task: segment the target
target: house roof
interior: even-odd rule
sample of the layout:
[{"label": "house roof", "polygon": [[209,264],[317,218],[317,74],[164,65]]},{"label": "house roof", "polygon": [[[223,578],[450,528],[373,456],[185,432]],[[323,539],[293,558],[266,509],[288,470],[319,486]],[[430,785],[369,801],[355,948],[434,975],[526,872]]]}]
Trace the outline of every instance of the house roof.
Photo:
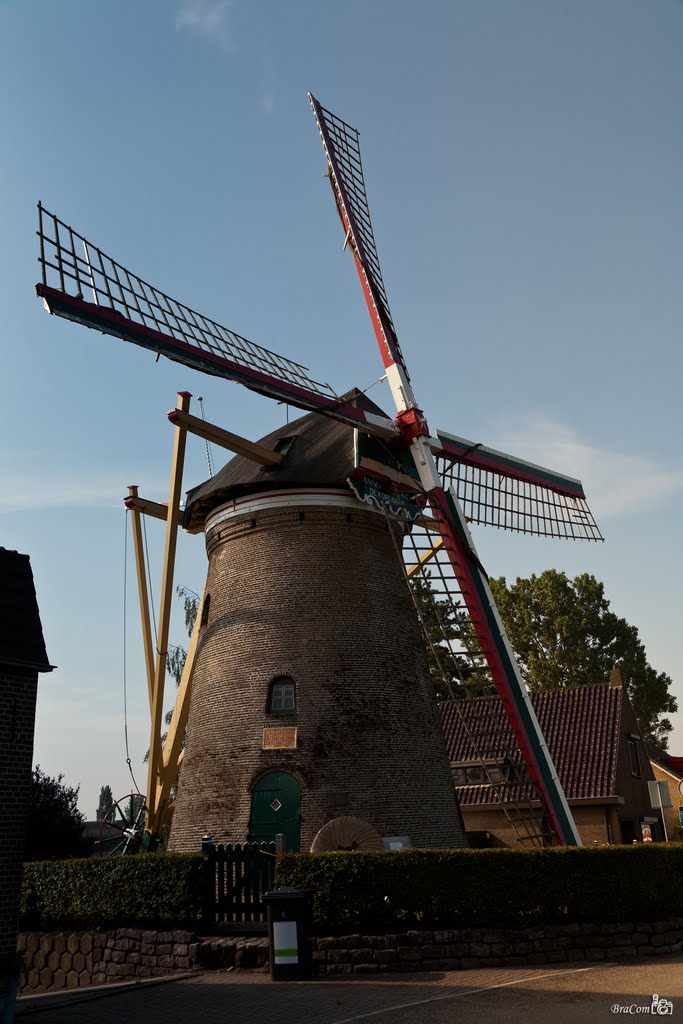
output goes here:
[{"label": "house roof", "polygon": [[679,778],[683,779],[683,757],[676,757],[663,750],[650,741],[645,740],[644,743],[648,757],[650,761],[657,764]]},{"label": "house roof", "polygon": [[[623,688],[597,684],[530,694],[531,701],[567,798],[573,799],[614,796],[620,723],[624,693]],[[509,759],[513,763],[521,763],[521,756],[500,698],[495,696],[466,700],[441,702],[439,710],[451,764],[483,760]],[[488,803],[493,800],[490,786],[458,787],[458,800],[464,806]],[[518,798],[510,789],[510,799],[523,798],[520,786]]]},{"label": "house roof", "polygon": [[45,646],[29,556],[0,547],[0,665],[7,665],[17,668],[28,668],[43,672],[51,671],[53,667],[49,663]]},{"label": "house roof", "polygon": [[[269,433],[257,443],[273,451],[278,441],[288,438],[294,438],[281,463],[273,467],[265,467],[243,456],[235,456],[213,477],[187,492],[185,526],[191,529],[203,525],[208,514],[220,504],[244,494],[301,486],[344,487],[348,476],[355,467],[354,448],[354,427],[317,413],[309,413]],[[339,401],[386,418],[387,414],[357,388],[340,397]]]}]

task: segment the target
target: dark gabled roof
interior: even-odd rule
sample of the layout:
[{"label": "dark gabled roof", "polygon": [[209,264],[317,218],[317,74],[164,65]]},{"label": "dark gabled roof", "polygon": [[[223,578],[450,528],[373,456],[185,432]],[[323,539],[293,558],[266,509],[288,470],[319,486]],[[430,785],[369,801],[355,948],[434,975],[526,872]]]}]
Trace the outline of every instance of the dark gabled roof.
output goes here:
[{"label": "dark gabled roof", "polygon": [[[609,797],[615,795],[615,788],[620,722],[624,692],[621,687],[599,684],[531,694],[531,701],[566,795],[568,799]],[[478,755],[489,761],[508,758],[515,763],[522,761],[499,696],[466,700],[441,702],[439,710],[451,764],[478,760]],[[492,802],[490,786],[458,787],[458,801],[465,806]]]},{"label": "dark gabled roof", "polygon": [[51,671],[53,667],[49,664],[45,646],[29,556],[0,547],[0,665],[32,669],[42,672]]},{"label": "dark gabled roof", "polygon": [[683,779],[683,757],[679,757],[671,755],[657,746],[649,740],[644,740],[644,744],[648,758],[651,762],[659,764],[660,766],[679,778]]},{"label": "dark gabled roof", "polygon": [[[185,527],[191,529],[202,526],[208,514],[220,504],[244,494],[297,486],[345,487],[347,478],[354,468],[354,428],[341,422],[317,413],[309,413],[269,433],[257,443],[274,451],[278,442],[286,438],[295,438],[280,465],[269,468],[242,456],[235,456],[213,477],[188,492],[185,516]],[[386,418],[386,413],[356,388],[340,398],[342,402]]]}]

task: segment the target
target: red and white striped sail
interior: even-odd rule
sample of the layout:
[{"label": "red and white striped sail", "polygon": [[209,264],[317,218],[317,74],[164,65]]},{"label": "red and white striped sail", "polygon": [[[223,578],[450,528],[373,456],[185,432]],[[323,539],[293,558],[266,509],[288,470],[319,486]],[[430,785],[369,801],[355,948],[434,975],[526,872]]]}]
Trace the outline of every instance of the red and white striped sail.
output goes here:
[{"label": "red and white striped sail", "polygon": [[[456,582],[492,678],[501,697],[531,779],[541,799],[556,844],[580,845],[581,841],[496,608],[486,574],[480,562],[469,531],[465,515],[454,490],[445,489],[434,458],[435,447],[444,462],[468,463],[481,473],[501,471],[505,479],[521,478],[532,486],[539,469],[468,443],[453,436],[431,440],[425,417],[417,405],[389,309],[371,224],[361,162],[357,131],[328,111],[310,93],[309,96],[326,154],[337,207],[355,263],[398,413],[397,420],[405,446],[409,447]],[[487,496],[496,491],[478,478],[470,498],[470,509],[487,522]],[[565,499],[583,499],[579,482],[551,479],[547,475],[538,485],[549,491],[558,486]],[[532,533],[545,512],[545,506],[539,517],[539,509],[529,511]],[[506,516],[505,526],[515,528]],[[497,494],[507,493],[499,488]]]}]

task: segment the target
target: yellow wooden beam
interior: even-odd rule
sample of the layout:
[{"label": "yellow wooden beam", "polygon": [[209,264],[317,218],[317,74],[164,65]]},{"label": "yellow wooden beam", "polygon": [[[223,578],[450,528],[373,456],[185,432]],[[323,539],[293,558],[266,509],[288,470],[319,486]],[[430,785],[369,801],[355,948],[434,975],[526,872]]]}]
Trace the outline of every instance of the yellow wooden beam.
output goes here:
[{"label": "yellow wooden beam", "polygon": [[[153,833],[158,831],[157,800],[157,791],[162,760],[161,751],[161,733],[164,689],[168,652],[167,648],[173,589],[173,581],[182,489],[182,480],[186,441],[186,429],[179,424],[175,430],[167,515],[165,548],[163,564],[156,659],[152,697],[148,775],[146,799],[147,805],[146,828]],[[178,412],[185,413],[189,410],[191,395],[187,392],[179,392]]]},{"label": "yellow wooden beam", "polygon": [[[155,502],[151,500],[140,497],[137,492],[137,486],[133,495],[132,490],[129,486],[129,495],[124,501],[125,506],[131,511],[138,512],[166,522],[168,515],[168,508],[166,504]],[[184,513],[181,509],[178,514],[181,526]]]},{"label": "yellow wooden beam", "polygon": [[260,445],[179,409],[173,409],[168,412],[168,418],[174,425],[182,426],[188,431],[209,441],[258,463],[265,466],[276,466],[282,462],[283,456]]},{"label": "yellow wooden beam", "polygon": [[405,489],[413,491],[421,491],[421,486],[420,481],[405,473],[390,466],[386,465],[381,461],[365,457],[361,457],[359,461],[360,468],[366,469],[370,474],[387,480]]},{"label": "yellow wooden beam", "polygon": [[177,775],[182,757],[182,749],[189,712],[193,677],[204,601],[204,596],[199,605],[183,670],[177,693],[176,700],[163,751],[155,813],[160,820],[165,814],[166,805],[173,782]]},{"label": "yellow wooden beam", "polygon": [[422,568],[442,547],[444,543],[443,539],[439,538],[432,547],[420,557],[417,563],[407,568],[406,575],[409,577]]},{"label": "yellow wooden beam", "polygon": [[[148,592],[140,511],[136,504],[128,505],[131,515],[140,609],[146,672],[148,687],[149,703],[151,712],[154,681],[154,658]],[[138,502],[138,485],[130,485],[128,501]]]}]

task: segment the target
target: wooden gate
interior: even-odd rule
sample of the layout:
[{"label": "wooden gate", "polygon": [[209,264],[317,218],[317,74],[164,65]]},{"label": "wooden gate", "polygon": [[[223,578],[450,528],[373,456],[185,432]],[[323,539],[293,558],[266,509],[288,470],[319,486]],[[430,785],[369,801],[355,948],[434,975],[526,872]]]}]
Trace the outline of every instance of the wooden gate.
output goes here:
[{"label": "wooden gate", "polygon": [[203,911],[203,924],[207,927],[223,923],[257,923],[267,920],[267,912],[262,900],[263,894],[273,888],[275,861],[275,842],[253,842],[241,844],[204,844],[202,848],[207,858],[206,873],[207,880]]}]

